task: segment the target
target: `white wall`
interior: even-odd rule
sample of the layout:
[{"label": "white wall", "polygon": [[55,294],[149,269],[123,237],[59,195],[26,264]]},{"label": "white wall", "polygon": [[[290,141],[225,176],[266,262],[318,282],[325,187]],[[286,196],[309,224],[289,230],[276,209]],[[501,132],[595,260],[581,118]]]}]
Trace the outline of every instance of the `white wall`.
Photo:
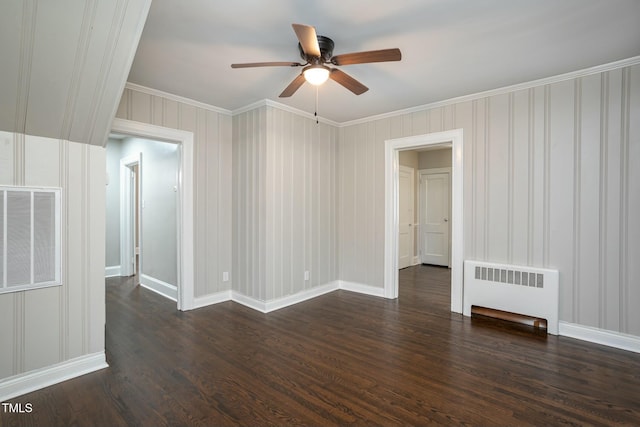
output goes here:
[{"label": "white wall", "polygon": [[[271,199],[267,199],[267,265],[267,300],[274,299],[332,282],[338,278],[337,259],[337,184],[336,157],[338,138],[338,131],[335,127],[269,106],[267,112],[267,195],[272,195]],[[304,271],[309,271],[310,279],[304,282]]]},{"label": "white wall", "polygon": [[228,282],[223,282],[223,272],[231,272],[232,262],[232,194],[231,114],[227,112],[161,93],[132,85],[127,85],[122,97],[116,116],[124,119],[193,132],[194,136],[194,210],[194,243],[195,296],[199,297],[230,290],[234,278],[232,273]]},{"label": "white wall", "polygon": [[[336,149],[338,134],[337,128],[267,105],[233,116],[234,208],[234,290],[257,301],[268,301],[296,294],[337,280],[336,169]],[[304,271],[310,271],[310,280],[304,281]]]},{"label": "white wall", "polygon": [[121,146],[118,141],[109,139],[107,143],[106,152],[107,175],[106,196],[106,232],[105,236],[106,240],[105,261],[106,267],[120,267],[120,172]]},{"label": "white wall", "polygon": [[246,296],[262,301],[267,300],[266,269],[266,158],[266,106],[233,117],[233,235],[233,258],[234,290]]},{"label": "white wall", "polygon": [[0,184],[5,185],[62,187],[61,253],[62,257],[61,286],[19,292],[0,294],[0,380],[82,356],[97,353],[104,354],[105,301],[104,292],[105,253],[104,248],[105,213],[105,148],[61,140],[0,131]]},{"label": "white wall", "polygon": [[635,308],[640,298],[640,263],[640,223],[634,219],[640,217],[640,65],[554,83],[355,124],[342,128],[338,151],[339,167],[339,217],[340,279],[383,288],[384,210],[384,140],[458,128],[464,131],[464,212],[465,258],[555,268],[560,270],[560,319],[569,322],[640,336],[640,311]]}]

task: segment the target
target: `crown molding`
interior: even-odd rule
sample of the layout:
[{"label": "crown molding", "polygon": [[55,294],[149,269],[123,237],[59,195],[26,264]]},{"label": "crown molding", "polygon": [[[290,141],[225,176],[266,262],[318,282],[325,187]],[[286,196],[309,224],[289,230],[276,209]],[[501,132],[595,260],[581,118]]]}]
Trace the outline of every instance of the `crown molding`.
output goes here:
[{"label": "crown molding", "polygon": [[338,125],[340,127],[345,127],[403,115],[426,110],[484,98],[537,87],[556,83],[587,76],[600,73],[640,64],[640,56],[633,57],[609,63],[545,78],[517,84],[449,99],[381,114],[343,122]]},{"label": "crown molding", "polygon": [[551,84],[640,64],[640,55],[625,59],[545,78],[499,88],[417,106],[343,122],[338,122],[327,119],[269,99],[264,99],[234,110],[228,110],[176,95],[128,82],[126,83],[125,88],[152,95],[162,97],[189,105],[227,115],[234,116],[264,106],[268,106],[292,113],[307,118],[326,124],[340,128],[422,111],[504,94]]},{"label": "crown molding", "polygon": [[[292,113],[309,119],[316,120],[316,117],[312,114],[296,108],[274,101],[267,99],[260,100],[234,110],[228,110],[188,98],[144,86],[129,82],[127,82],[124,88],[151,95],[161,97],[188,105],[227,115],[233,116],[247,112],[264,106],[268,106]],[[337,127],[341,124],[319,116],[317,118],[319,122]]]},{"label": "crown molding", "polygon": [[341,124],[326,118],[321,117],[287,105],[274,101],[267,99],[266,101],[266,105],[285,111],[291,112],[291,113],[314,120],[318,119],[318,122],[326,124],[337,127],[340,127]]},{"label": "crown molding", "polygon": [[126,82],[125,88],[150,95],[162,97],[167,99],[214,112],[227,115],[231,115],[232,111],[218,107],[191,99],[155,89],[129,82]]},{"label": "crown molding", "polygon": [[299,116],[313,120],[318,120],[318,122],[337,127],[341,127],[340,123],[324,118],[320,116],[316,117],[315,115],[293,107],[268,99],[264,99],[232,111],[233,116],[247,112],[257,108],[267,106],[275,108],[295,114]]},{"label": "crown molding", "polygon": [[231,111],[231,115],[234,116],[262,107],[267,106],[267,99],[263,99],[258,101],[257,101],[247,105]]}]

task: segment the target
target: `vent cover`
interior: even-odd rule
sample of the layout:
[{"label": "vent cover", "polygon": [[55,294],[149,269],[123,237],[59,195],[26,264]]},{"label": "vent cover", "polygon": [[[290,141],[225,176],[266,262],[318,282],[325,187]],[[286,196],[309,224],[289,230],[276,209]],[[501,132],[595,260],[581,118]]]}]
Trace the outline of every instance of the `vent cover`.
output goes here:
[{"label": "vent cover", "polygon": [[60,189],[17,187],[0,187],[0,293],[61,284],[60,282]]},{"label": "vent cover", "polygon": [[475,279],[493,282],[502,283],[542,288],[544,287],[544,274],[529,271],[525,271],[514,269],[510,269],[487,267],[475,266]]}]

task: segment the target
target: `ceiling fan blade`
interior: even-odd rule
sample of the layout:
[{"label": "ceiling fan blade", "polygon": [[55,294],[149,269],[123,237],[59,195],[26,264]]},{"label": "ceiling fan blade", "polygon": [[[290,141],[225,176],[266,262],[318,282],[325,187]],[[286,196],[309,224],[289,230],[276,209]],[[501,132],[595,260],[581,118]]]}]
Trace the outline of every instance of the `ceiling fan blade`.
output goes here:
[{"label": "ceiling fan blade", "polygon": [[294,62],[259,62],[255,63],[249,63],[231,64],[231,68],[245,68],[258,67],[281,66],[286,66],[295,67],[305,65],[300,63]]},{"label": "ceiling fan blade", "polygon": [[320,48],[318,43],[316,31],[314,27],[300,24],[292,24],[293,28],[305,54],[315,57],[320,57],[321,55]]},{"label": "ceiling fan blade", "polygon": [[330,78],[343,86],[354,93],[354,94],[359,95],[367,91],[369,89],[358,81],[352,77],[342,71],[338,69],[331,69]]},{"label": "ceiling fan blade", "polygon": [[401,51],[397,48],[393,49],[387,49],[343,54],[332,57],[331,62],[332,63],[339,66],[346,65],[368,63],[378,62],[401,61]]},{"label": "ceiling fan blade", "polygon": [[302,85],[306,81],[303,75],[299,74],[284,90],[284,91],[278,96],[282,98],[285,97],[289,97],[293,95]]}]

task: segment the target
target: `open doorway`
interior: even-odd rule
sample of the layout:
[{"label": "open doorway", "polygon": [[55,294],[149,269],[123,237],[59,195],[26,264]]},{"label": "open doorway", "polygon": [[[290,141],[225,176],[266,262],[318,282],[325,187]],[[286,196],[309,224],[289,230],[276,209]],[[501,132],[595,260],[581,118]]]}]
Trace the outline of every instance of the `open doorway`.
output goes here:
[{"label": "open doorway", "polygon": [[462,185],[463,134],[461,129],[454,130],[385,141],[385,252],[384,265],[385,277],[384,281],[385,297],[390,298],[397,298],[399,278],[398,272],[399,228],[399,173],[400,169],[399,160],[401,151],[436,147],[441,148],[451,146],[451,217],[446,221],[451,223],[451,310],[462,314],[463,300],[463,258],[464,242],[463,238]]},{"label": "open doorway", "polygon": [[[168,289],[166,284],[173,285],[173,293],[167,296],[177,301],[177,308],[184,311],[194,308],[193,220],[193,133],[174,129],[120,119],[114,119],[112,132],[120,138],[129,138],[139,144],[141,140],[149,140],[158,147],[163,147],[165,160],[169,159],[168,152],[174,152],[174,169],[169,168],[167,162],[153,162],[153,155],[148,155],[144,147],[132,149],[124,153],[119,153],[119,158],[124,159],[122,172],[134,172],[137,166],[139,179],[133,187],[129,186],[131,194],[123,198],[131,204],[127,211],[138,211],[139,227],[135,227],[135,215],[131,215],[131,228],[138,230],[139,261],[137,265],[141,282],[161,294]],[[107,252],[106,263],[107,267],[106,276],[121,275],[124,271],[119,257]],[[107,215],[107,245],[120,241],[120,223],[115,229],[113,216]],[[173,194],[173,208],[163,208],[157,204],[157,192]],[[107,206],[110,200],[109,191],[115,192],[115,185],[109,189],[113,177],[121,175],[108,169],[107,192]],[[129,247],[134,260],[131,261],[132,271],[135,265],[135,233],[132,233],[133,242]],[[166,231],[172,231],[175,244],[169,245],[169,238],[165,238]],[[153,185],[148,188],[144,184],[146,175],[152,176]],[[145,229],[150,227],[157,232],[152,232],[145,242]],[[135,208],[135,197],[130,196],[136,190],[139,202],[138,209]],[[107,161],[110,155],[107,149]],[[170,281],[161,278],[168,277]],[[133,159],[126,158],[134,155]],[[113,266],[116,262],[121,265]]]},{"label": "open doorway", "polygon": [[451,245],[451,189],[450,180],[451,176],[452,154],[451,144],[437,145],[404,150],[398,152],[399,171],[398,188],[399,205],[398,268],[401,269],[422,264],[451,267],[450,249]]},{"label": "open doorway", "polygon": [[109,199],[106,208],[107,217],[119,216],[119,230],[107,230],[108,233],[119,234],[118,245],[113,245],[111,240],[107,241],[107,258],[115,258],[114,253],[120,253],[120,276],[128,277],[136,276],[136,283],[165,297],[177,301],[178,291],[178,211],[179,145],[161,141],[116,134],[111,134],[106,146],[108,169],[113,171],[118,164],[120,173],[112,173],[113,177],[109,184],[120,189],[118,198],[113,197],[115,190],[108,194]]}]

